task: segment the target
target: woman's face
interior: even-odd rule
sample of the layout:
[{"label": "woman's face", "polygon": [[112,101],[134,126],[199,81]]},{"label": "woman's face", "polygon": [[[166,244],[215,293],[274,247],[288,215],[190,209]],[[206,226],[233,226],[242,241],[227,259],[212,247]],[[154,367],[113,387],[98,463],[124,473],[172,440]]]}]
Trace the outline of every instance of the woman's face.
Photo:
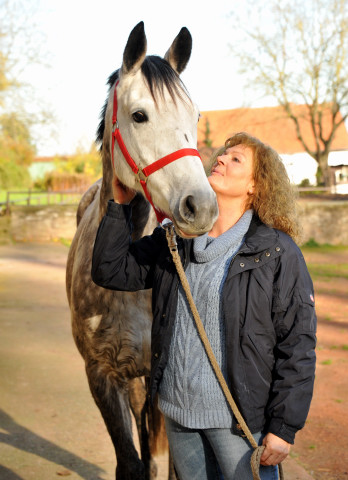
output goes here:
[{"label": "woman's face", "polygon": [[222,197],[238,198],[242,201],[247,201],[248,197],[254,192],[253,165],[253,149],[242,144],[227,148],[221,155],[217,157],[216,163],[213,165],[210,176],[208,178],[211,186],[217,195],[218,199]]}]

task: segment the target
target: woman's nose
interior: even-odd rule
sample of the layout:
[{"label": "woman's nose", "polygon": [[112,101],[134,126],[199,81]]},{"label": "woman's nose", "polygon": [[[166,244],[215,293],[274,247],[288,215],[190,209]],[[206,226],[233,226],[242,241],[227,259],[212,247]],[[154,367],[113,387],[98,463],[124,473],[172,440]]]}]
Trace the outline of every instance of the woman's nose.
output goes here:
[{"label": "woman's nose", "polygon": [[225,165],[225,160],[224,155],[219,155],[217,158],[217,163],[220,164]]}]

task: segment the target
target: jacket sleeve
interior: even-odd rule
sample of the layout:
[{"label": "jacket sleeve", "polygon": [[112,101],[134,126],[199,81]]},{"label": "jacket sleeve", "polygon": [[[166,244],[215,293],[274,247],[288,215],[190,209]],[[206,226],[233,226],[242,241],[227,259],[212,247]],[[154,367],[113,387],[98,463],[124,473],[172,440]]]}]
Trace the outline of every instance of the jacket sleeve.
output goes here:
[{"label": "jacket sleeve", "polygon": [[98,229],[94,246],[92,261],[92,279],[97,285],[113,290],[134,291],[151,288],[152,284],[154,267],[159,248],[159,244],[156,240],[156,234],[144,237],[132,244],[131,238],[132,228],[131,217],[132,207],[129,205],[120,205],[110,200],[108,204],[107,211],[100,224]]},{"label": "jacket sleeve", "polygon": [[312,398],[315,372],[316,318],[314,303],[313,285],[302,254],[295,244],[285,246],[290,252],[283,256],[280,262],[274,285],[273,310],[273,319],[277,335],[277,344],[275,348],[275,365],[268,413],[270,420],[268,431],[282,438],[288,442],[293,444],[296,432],[304,426]]}]

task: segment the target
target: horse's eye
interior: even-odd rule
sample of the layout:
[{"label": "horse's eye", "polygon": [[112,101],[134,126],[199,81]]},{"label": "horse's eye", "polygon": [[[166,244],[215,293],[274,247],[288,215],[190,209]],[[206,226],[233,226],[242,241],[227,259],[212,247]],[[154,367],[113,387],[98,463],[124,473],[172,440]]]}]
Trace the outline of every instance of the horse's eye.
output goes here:
[{"label": "horse's eye", "polygon": [[147,121],[148,119],[145,113],[141,111],[137,111],[132,114],[132,116],[133,120],[137,123],[142,123]]}]

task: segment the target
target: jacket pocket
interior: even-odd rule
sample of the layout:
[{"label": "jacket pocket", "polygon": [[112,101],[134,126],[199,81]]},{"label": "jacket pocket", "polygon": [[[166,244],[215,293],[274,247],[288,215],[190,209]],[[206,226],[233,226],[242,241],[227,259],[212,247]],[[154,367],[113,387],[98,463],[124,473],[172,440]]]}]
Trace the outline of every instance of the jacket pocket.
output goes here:
[{"label": "jacket pocket", "polygon": [[261,333],[256,332],[252,332],[248,333],[248,337],[250,340],[255,350],[258,362],[256,363],[260,364],[260,370],[263,366],[266,370],[267,376],[271,382],[272,378],[272,372],[274,365],[274,355],[273,350],[275,346],[276,337],[274,331],[270,332],[266,331]]},{"label": "jacket pocket", "polygon": [[244,368],[249,394],[250,401],[253,408],[262,408],[267,404],[269,397],[269,393],[272,381],[272,374],[274,365],[273,344],[273,340],[274,332],[263,332],[261,333],[251,332],[241,337],[241,350],[243,357]]}]

